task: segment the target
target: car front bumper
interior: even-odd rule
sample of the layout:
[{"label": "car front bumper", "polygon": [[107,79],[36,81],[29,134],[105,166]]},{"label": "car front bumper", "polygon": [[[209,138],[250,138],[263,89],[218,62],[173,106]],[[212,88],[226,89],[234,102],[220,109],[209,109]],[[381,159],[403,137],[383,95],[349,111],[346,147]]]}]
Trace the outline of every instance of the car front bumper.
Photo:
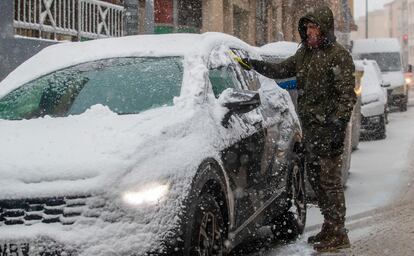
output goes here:
[{"label": "car front bumper", "polygon": [[367,116],[369,117],[362,116],[361,121],[361,133],[373,133],[377,132],[382,129],[382,120],[383,116],[381,115],[378,115],[374,116]]},{"label": "car front bumper", "polygon": [[407,92],[405,86],[400,86],[402,87],[397,87],[393,89],[388,89],[388,104],[391,106],[398,106],[402,105],[407,104],[408,99]]},{"label": "car front bumper", "polygon": [[361,112],[362,116],[367,118],[376,116],[383,115],[385,110],[385,107],[383,102],[377,101],[376,102],[372,102],[367,104],[363,104],[361,107]]}]

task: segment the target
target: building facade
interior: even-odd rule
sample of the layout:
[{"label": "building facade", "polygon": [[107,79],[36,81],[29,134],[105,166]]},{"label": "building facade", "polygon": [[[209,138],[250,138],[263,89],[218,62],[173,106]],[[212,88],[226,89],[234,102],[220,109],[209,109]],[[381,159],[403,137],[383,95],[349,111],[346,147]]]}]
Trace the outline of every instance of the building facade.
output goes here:
[{"label": "building facade", "polygon": [[[352,10],[353,0],[347,0],[47,0],[0,0],[0,80],[20,63],[33,55],[46,46],[62,41],[81,41],[109,37],[115,37],[138,34],[167,33],[200,33],[210,31],[223,32],[236,36],[253,45],[261,46],[267,43],[278,41],[293,41],[300,42],[300,37],[297,30],[298,21],[304,14],[322,5],[329,5],[334,13],[337,37],[339,41],[345,45],[349,44],[349,33],[353,26]],[[10,48],[18,49],[18,54],[14,53]]]},{"label": "building facade", "polygon": [[300,18],[308,12],[322,5],[327,5],[333,10],[336,21],[336,27],[335,28],[339,41],[345,45],[350,45],[350,31],[355,28],[352,12],[353,6],[353,0],[234,0],[154,0],[154,33],[189,32],[199,32],[214,31],[228,33],[240,38],[251,44],[259,46],[271,42],[284,40],[300,42],[300,37],[297,30],[297,25]]},{"label": "building facade", "polygon": [[[371,38],[386,37],[390,37],[390,19],[388,13],[385,9],[383,10],[377,10],[369,13],[368,28],[368,37]],[[366,37],[366,22],[365,15],[361,17],[357,18],[356,23],[358,30],[356,31],[352,31],[351,36],[352,40],[358,39],[362,39]]]},{"label": "building facade", "polygon": [[408,64],[414,65],[414,0],[408,0],[407,3],[408,17],[407,34],[406,38],[406,42],[408,50]]}]

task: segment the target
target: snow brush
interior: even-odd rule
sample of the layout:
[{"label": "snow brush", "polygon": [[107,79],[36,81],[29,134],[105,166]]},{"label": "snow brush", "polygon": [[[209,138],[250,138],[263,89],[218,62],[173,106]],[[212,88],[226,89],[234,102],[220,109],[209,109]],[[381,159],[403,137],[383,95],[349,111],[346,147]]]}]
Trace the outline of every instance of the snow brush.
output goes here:
[{"label": "snow brush", "polygon": [[232,55],[233,59],[237,62],[242,66],[249,70],[252,69],[252,66],[245,62],[238,56],[232,51],[228,51],[230,52],[230,55]]}]

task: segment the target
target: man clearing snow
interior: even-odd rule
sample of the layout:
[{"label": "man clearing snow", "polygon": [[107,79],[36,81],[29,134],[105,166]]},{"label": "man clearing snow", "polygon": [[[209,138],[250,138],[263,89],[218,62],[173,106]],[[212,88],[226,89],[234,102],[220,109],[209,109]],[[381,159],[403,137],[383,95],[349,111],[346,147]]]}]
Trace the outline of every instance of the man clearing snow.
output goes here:
[{"label": "man clearing snow", "polygon": [[258,72],[272,79],[281,79],[296,76],[298,93],[298,112],[303,128],[303,143],[306,156],[306,166],[309,180],[316,195],[320,209],[324,217],[323,229],[316,235],[308,238],[308,242],[314,245],[314,249],[318,251],[327,251],[351,247],[345,227],[345,201],[341,175],[341,155],[344,149],[344,141],[347,124],[350,119],[356,97],[354,90],[355,84],[354,72],[355,68],[351,56],[348,51],[337,42],[334,33],[334,20],[332,11],[327,7],[322,7],[305,15],[300,19],[298,28],[302,41],[302,45],[298,50],[295,55],[278,64],[256,60],[244,59],[244,68],[253,68]]}]

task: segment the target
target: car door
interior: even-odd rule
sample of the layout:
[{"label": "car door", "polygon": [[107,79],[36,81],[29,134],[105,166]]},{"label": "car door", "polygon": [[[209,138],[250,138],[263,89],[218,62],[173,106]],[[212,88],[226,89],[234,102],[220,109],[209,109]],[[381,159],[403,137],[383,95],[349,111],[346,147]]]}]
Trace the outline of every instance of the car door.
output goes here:
[{"label": "car door", "polygon": [[[249,178],[253,180],[251,189],[255,192],[251,194],[251,201],[255,202],[254,204],[257,210],[255,213],[258,217],[262,210],[273,202],[280,194],[286,183],[286,166],[288,154],[286,154],[287,148],[286,142],[282,137],[281,131],[286,133],[285,138],[291,135],[285,121],[288,110],[286,105],[278,104],[281,102],[271,102],[270,103],[265,101],[274,101],[273,95],[278,93],[275,84],[274,87],[260,90],[262,105],[255,110],[262,120],[258,131],[257,132],[260,136],[260,140],[255,142],[255,147],[257,153],[255,167],[256,171]],[[256,91],[262,87],[257,73],[253,70],[249,71],[239,68],[238,72],[245,82],[246,86],[249,90]],[[233,51],[242,58],[251,57],[247,51],[239,50]],[[278,107],[271,107],[269,105]]]},{"label": "car door", "polygon": [[[235,232],[236,234],[253,221],[263,209],[264,202],[269,199],[272,193],[269,189],[269,178],[273,172],[272,162],[274,162],[274,144],[271,137],[275,138],[279,135],[273,131],[270,134],[263,126],[262,109],[258,108],[247,113],[239,115],[232,115],[229,126],[226,130],[229,136],[241,136],[222,152],[222,160],[225,168],[230,178],[233,192],[235,199]],[[243,57],[245,56],[242,51],[233,49],[233,53],[225,57],[231,59],[224,65],[209,70],[209,79],[211,83],[213,91],[216,97],[227,88],[257,91],[260,86],[259,79],[252,73],[245,73],[234,60],[230,55],[234,54]]]}]

